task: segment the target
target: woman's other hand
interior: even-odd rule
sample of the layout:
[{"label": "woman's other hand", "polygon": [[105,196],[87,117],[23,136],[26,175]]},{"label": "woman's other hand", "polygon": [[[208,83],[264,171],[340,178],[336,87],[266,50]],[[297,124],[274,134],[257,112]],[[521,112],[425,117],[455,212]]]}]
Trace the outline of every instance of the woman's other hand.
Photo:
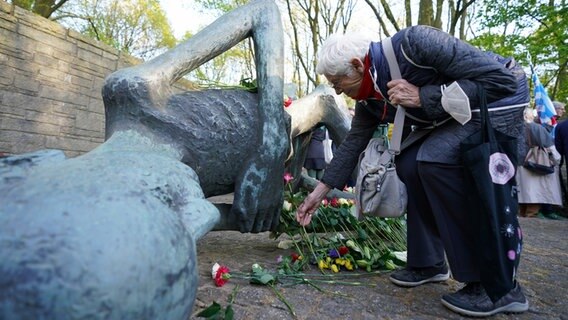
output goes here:
[{"label": "woman's other hand", "polygon": [[419,88],[410,83],[403,79],[398,79],[390,81],[386,84],[389,89],[387,93],[390,101],[394,105],[402,105],[403,107],[416,108],[421,106],[420,98],[419,93]]}]

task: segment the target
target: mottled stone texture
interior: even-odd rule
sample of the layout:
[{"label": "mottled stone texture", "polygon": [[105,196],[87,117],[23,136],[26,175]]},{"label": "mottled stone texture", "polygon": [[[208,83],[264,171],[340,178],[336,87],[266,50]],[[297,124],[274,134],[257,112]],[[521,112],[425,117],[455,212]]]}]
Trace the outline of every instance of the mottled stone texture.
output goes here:
[{"label": "mottled stone texture", "polygon": [[[100,147],[82,156],[66,160],[59,158],[33,166],[24,156],[15,162],[9,158],[4,160],[0,167],[12,166],[11,170],[0,175],[0,250],[2,258],[0,264],[0,319],[187,319],[193,303],[197,283],[195,241],[212,228],[219,219],[219,213],[213,205],[205,200],[194,171],[179,161],[179,154],[169,146],[157,144],[135,132],[121,132]],[[13,166],[25,166],[22,170],[15,170]]]}]

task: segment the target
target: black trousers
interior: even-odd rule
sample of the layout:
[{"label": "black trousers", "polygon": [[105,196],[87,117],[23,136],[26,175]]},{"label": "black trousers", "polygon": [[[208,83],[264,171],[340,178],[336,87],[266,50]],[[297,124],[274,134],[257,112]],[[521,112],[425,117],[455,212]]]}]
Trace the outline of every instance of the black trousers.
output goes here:
[{"label": "black trousers", "polygon": [[463,166],[457,165],[416,161],[416,156],[421,143],[416,143],[406,149],[396,157],[397,171],[400,178],[406,185],[408,194],[407,221],[408,225],[407,235],[408,249],[408,266],[417,268],[424,267],[430,267],[443,262],[445,259],[444,252],[447,257],[454,279],[461,282],[474,282],[480,279],[479,269],[474,252],[475,231],[472,227],[466,206]]}]

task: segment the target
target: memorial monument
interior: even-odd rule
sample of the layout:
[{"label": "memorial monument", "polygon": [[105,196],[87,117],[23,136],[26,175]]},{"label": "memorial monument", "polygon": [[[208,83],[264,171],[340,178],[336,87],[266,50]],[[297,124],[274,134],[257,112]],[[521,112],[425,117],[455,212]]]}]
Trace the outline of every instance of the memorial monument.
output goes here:
[{"label": "memorial monument", "polygon": [[[0,162],[0,319],[187,319],[191,313],[197,286],[196,240],[214,228],[256,232],[271,230],[277,225],[281,206],[285,162],[290,153],[290,139],[308,132],[314,125],[326,124],[335,140],[340,142],[348,131],[349,119],[346,112],[340,108],[341,101],[330,88],[321,87],[312,94],[294,103],[287,116],[282,106],[283,38],[279,10],[272,1],[257,0],[228,13],[179,46],[143,64],[117,71],[107,78],[103,90],[106,120],[106,141],[94,150],[76,158],[66,159],[61,151],[50,150],[10,157]],[[256,53],[258,93],[235,90],[210,90],[174,93],[171,85],[181,77],[247,37],[253,37]],[[234,191],[234,201],[230,212],[223,215],[205,198]]]}]

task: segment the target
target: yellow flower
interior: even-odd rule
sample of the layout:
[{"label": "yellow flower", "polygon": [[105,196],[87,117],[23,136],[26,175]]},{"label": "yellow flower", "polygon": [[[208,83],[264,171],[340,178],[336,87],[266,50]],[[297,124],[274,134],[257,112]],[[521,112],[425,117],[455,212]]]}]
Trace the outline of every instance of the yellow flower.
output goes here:
[{"label": "yellow flower", "polygon": [[345,266],[346,269],[351,271],[353,270],[353,266],[351,262],[352,261],[347,260],[344,266]]},{"label": "yellow flower", "polygon": [[318,262],[318,266],[320,270],[327,269],[329,268],[329,265],[323,260],[319,260]]},{"label": "yellow flower", "polygon": [[342,266],[345,265],[346,261],[346,260],[342,258],[339,258],[335,259],[335,264]]},{"label": "yellow flower", "polygon": [[331,270],[335,273],[339,272],[339,268],[336,264],[332,264],[331,266]]}]

